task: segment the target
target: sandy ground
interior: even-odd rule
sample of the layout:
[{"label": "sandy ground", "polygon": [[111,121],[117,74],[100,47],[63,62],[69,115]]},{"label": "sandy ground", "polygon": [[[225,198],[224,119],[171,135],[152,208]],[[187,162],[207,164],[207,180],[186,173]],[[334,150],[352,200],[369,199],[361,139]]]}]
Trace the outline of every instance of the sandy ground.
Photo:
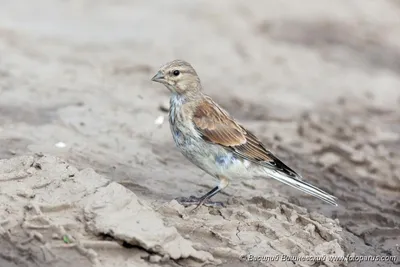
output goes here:
[{"label": "sandy ground", "polygon": [[[392,266],[400,263],[400,205],[400,3],[394,0],[378,1],[355,0],[259,1],[106,1],[51,0],[22,1],[0,0],[0,216],[0,266],[237,266]],[[159,66],[177,57],[191,62],[201,77],[206,92],[261,138],[274,152],[311,182],[340,198],[340,207],[332,207],[276,182],[268,180],[236,181],[215,199],[227,203],[225,208],[201,208],[195,215],[172,199],[179,196],[200,195],[214,187],[217,182],[187,162],[174,147],[167,120],[159,126],[155,122],[168,106],[168,93],[166,89],[149,81]],[[298,256],[396,256],[391,260],[348,262],[322,260],[315,262],[271,260],[251,262],[241,256],[293,255]]]}]

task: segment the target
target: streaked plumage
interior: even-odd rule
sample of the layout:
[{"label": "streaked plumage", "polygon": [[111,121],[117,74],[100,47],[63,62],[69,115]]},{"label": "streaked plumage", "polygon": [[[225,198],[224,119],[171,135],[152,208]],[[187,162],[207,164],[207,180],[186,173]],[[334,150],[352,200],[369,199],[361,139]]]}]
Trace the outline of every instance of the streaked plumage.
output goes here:
[{"label": "streaked plumage", "polygon": [[174,141],[182,153],[193,163],[211,175],[221,180],[219,185],[196,201],[200,205],[227,186],[231,179],[250,179],[254,177],[270,177],[323,200],[333,205],[337,205],[337,198],[302,180],[301,176],[282,162],[269,151],[265,147],[257,137],[241,125],[222,108],[209,97],[203,93],[199,77],[191,65],[185,61],[175,60],[164,65],[152,79],[165,85],[171,92],[169,118],[170,126]]}]

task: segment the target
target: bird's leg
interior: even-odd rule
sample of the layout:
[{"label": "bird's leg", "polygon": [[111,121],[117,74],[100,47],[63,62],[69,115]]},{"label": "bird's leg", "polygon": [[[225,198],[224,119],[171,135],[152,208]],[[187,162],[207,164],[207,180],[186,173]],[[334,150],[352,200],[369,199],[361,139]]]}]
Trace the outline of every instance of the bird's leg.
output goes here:
[{"label": "bird's leg", "polygon": [[212,202],[211,203],[210,198],[216,194],[221,190],[218,185],[204,195],[200,197],[191,196],[189,197],[180,197],[175,199],[182,205],[187,206],[193,205],[197,205],[197,207],[196,208],[203,204],[207,206],[222,206],[222,203],[216,202]]},{"label": "bird's leg", "polygon": [[177,201],[181,204],[185,206],[193,205],[197,205],[195,209],[199,208],[203,204],[207,206],[222,206],[224,205],[220,202],[214,202],[210,201],[211,196],[212,197],[222,190],[226,187],[228,186],[229,182],[227,178],[223,176],[218,176],[219,180],[220,178],[220,183],[215,187],[204,195],[199,198],[192,196],[188,198],[182,197],[183,198],[178,198]]}]

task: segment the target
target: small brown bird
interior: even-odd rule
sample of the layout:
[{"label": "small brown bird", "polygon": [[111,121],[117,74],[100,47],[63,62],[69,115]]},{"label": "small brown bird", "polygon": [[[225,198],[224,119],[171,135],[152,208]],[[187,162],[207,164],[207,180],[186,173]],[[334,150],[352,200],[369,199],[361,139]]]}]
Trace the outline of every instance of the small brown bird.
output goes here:
[{"label": "small brown bird", "polygon": [[301,176],[268,151],[258,138],[238,122],[208,96],[203,93],[200,80],[194,68],[187,62],[180,60],[175,60],[162,66],[152,80],[164,84],[171,92],[169,115],[170,128],[176,145],[187,159],[206,172],[220,181],[218,185],[200,198],[193,197],[180,199],[181,204],[195,204],[199,206],[205,203],[214,204],[208,200],[227,186],[230,180],[239,179],[249,179],[257,177],[273,178],[333,205],[337,206],[337,198],[302,180]]}]

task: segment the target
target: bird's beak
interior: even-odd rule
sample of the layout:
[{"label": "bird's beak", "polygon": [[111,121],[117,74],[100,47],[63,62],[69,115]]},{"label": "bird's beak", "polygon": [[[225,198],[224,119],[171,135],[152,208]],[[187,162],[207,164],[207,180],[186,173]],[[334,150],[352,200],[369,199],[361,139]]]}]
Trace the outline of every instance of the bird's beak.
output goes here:
[{"label": "bird's beak", "polygon": [[164,74],[160,71],[157,72],[157,73],[151,80],[155,82],[160,82],[164,81],[164,77],[165,79]]}]

